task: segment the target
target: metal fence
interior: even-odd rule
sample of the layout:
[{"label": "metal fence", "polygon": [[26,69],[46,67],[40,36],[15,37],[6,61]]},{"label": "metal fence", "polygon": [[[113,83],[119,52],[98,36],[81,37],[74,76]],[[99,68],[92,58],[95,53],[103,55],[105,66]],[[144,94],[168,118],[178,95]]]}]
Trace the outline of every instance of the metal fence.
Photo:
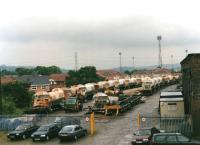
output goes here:
[{"label": "metal fence", "polygon": [[141,115],[140,116],[139,123],[141,128],[148,128],[155,127],[166,132],[176,132],[181,133],[187,136],[191,136],[192,134],[192,130],[191,117],[186,115],[185,117],[164,117],[162,118],[158,116],[154,117],[155,116]]}]

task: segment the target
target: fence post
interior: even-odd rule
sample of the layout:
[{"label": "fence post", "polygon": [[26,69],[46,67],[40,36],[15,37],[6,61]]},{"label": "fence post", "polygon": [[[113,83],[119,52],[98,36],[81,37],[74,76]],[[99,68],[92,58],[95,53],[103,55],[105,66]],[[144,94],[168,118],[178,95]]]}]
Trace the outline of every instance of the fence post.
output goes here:
[{"label": "fence post", "polygon": [[93,135],[95,130],[95,125],[94,116],[94,112],[92,112],[90,116],[90,134]]},{"label": "fence post", "polygon": [[138,129],[140,129],[140,113],[138,113]]}]

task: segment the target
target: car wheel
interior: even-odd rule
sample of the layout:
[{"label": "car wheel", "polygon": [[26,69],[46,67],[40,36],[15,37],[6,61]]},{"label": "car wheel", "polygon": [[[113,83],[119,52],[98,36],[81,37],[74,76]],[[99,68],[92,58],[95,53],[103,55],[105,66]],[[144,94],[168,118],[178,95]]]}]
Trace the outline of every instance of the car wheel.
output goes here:
[{"label": "car wheel", "polygon": [[75,134],[74,139],[76,142],[78,139],[78,138]]},{"label": "car wheel", "polygon": [[25,134],[21,137],[24,139],[26,139],[26,135]]},{"label": "car wheel", "polygon": [[47,134],[46,139],[48,142],[49,140],[49,136]]}]

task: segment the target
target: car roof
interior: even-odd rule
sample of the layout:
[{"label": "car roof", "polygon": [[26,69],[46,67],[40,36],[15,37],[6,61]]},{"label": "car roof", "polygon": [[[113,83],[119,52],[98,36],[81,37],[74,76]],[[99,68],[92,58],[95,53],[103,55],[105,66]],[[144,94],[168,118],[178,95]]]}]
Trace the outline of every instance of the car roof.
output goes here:
[{"label": "car roof", "polygon": [[49,127],[56,126],[55,124],[46,124],[44,125],[40,125],[43,126]]},{"label": "car roof", "polygon": [[155,133],[154,136],[163,135],[181,135],[181,133]]},{"label": "car roof", "polygon": [[73,127],[74,128],[80,126],[78,125],[67,125],[62,128],[67,127]]}]

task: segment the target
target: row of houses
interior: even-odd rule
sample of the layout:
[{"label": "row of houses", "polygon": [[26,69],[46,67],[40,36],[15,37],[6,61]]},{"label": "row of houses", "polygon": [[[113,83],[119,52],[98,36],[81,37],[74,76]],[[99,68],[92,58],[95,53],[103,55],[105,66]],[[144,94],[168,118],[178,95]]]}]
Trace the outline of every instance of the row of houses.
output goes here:
[{"label": "row of houses", "polygon": [[1,83],[4,84],[12,83],[17,81],[22,82],[29,84],[30,84],[30,91],[34,91],[34,92],[42,90],[46,91],[50,91],[53,88],[60,87],[64,87],[67,79],[69,77],[68,74],[53,74],[49,76],[33,74],[34,75],[24,75],[19,77],[17,76],[3,76],[1,79]]},{"label": "row of houses", "polygon": [[[19,77],[17,76],[5,76],[1,77],[1,83],[4,84],[12,83],[17,81],[26,83],[30,84],[30,91],[32,91],[36,92],[41,90],[48,91],[49,91],[54,88],[65,87],[66,82],[69,77],[70,76],[66,73],[61,73],[63,74],[52,74],[49,76],[33,74],[34,75],[24,75]],[[98,72],[97,70],[97,75],[104,78],[106,80],[113,79],[117,76],[123,77],[126,75],[113,70],[99,70]]]}]

